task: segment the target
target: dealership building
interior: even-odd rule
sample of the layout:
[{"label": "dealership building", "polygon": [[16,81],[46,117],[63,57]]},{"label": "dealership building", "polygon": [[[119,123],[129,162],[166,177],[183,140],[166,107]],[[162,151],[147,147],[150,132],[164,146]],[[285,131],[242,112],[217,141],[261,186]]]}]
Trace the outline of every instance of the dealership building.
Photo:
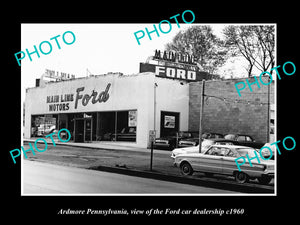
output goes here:
[{"label": "dealership building", "polygon": [[224,80],[216,79],[208,74],[199,72],[188,66],[184,68],[184,63],[162,63],[163,59],[156,63],[140,63],[140,73],[129,75],[125,75],[121,73],[111,73],[100,75],[92,75],[80,78],[64,77],[58,80],[54,72],[46,75],[57,80],[45,83],[42,78],[36,83],[36,87],[26,88],[24,137],[29,138],[41,135],[46,135],[54,129],[58,130],[66,127],[72,133],[72,142],[112,142],[123,144],[129,143],[137,147],[149,147],[150,141],[149,133],[155,132],[155,137],[162,137],[178,131],[197,131],[199,127],[200,100],[202,91],[202,80],[205,79],[205,86],[203,108],[203,132],[230,133],[248,134],[258,141],[267,142],[271,140],[272,127],[274,126],[274,82],[269,86],[264,86],[257,88],[252,85],[253,92],[248,89],[244,89],[240,98],[237,93],[234,84],[246,79],[240,79]]}]

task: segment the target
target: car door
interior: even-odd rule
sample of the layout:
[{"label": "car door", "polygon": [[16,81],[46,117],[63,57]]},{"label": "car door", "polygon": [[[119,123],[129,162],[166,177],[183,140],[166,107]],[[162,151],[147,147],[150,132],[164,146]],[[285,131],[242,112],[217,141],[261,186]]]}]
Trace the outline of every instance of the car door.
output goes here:
[{"label": "car door", "polygon": [[223,156],[222,153],[221,148],[215,146],[211,146],[200,158],[199,156],[196,165],[194,166],[196,170],[204,172],[217,173],[221,173],[222,171],[222,160]]},{"label": "car door", "polygon": [[225,151],[222,163],[222,174],[225,174],[232,175],[234,170],[235,172],[237,168],[237,166],[235,160],[237,157],[241,157],[236,153],[238,152],[233,151],[229,148],[228,147]]}]

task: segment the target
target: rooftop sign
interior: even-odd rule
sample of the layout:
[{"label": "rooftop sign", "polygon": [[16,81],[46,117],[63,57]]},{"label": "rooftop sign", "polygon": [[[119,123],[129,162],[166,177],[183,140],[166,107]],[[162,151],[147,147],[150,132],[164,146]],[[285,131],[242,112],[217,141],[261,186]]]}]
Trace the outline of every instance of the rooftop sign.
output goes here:
[{"label": "rooftop sign", "polygon": [[156,59],[166,61],[179,63],[183,63],[192,65],[196,65],[195,59],[194,56],[186,54],[175,53],[170,51],[165,51],[161,52],[160,50],[155,50],[155,54],[153,58],[154,59]]},{"label": "rooftop sign", "polygon": [[158,77],[173,79],[189,81],[190,82],[196,81],[200,81],[203,79],[212,79],[210,74],[203,72],[193,70],[186,68],[181,68],[172,66],[162,65],[157,65],[146,63],[140,63],[140,73],[145,72],[153,72]]},{"label": "rooftop sign", "polygon": [[45,72],[44,77],[55,79],[57,80],[55,81],[66,80],[75,79],[75,75],[67,73],[60,72],[52,70],[46,69]]}]

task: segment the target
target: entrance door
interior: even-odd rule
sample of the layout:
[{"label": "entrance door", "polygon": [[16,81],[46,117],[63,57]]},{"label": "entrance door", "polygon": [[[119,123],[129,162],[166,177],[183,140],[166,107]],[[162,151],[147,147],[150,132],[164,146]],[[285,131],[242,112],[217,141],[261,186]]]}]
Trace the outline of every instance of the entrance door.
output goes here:
[{"label": "entrance door", "polygon": [[161,118],[160,135],[161,137],[172,136],[174,136],[179,130],[179,113],[177,112],[173,112],[161,111]]},{"label": "entrance door", "polygon": [[81,119],[75,119],[74,122],[75,122],[74,125],[74,132],[75,130],[74,138],[74,142],[84,142],[84,120],[80,118]]},{"label": "entrance door", "polygon": [[86,141],[91,142],[92,140],[92,118],[86,118],[84,121],[85,124],[83,125],[85,126],[84,129],[85,133],[84,131],[84,142],[88,142]]},{"label": "entrance door", "polygon": [[75,130],[74,141],[75,142],[88,142],[92,141],[92,118],[76,118],[75,121],[74,132]]}]

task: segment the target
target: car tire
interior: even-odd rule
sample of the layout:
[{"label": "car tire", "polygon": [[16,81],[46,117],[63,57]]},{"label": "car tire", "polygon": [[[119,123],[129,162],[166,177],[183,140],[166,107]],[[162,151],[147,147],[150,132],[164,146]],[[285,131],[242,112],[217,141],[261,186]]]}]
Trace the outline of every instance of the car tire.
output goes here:
[{"label": "car tire", "polygon": [[234,176],[236,181],[241,184],[244,183],[248,182],[249,178],[249,176],[243,172],[235,172],[235,175]]},{"label": "car tire", "polygon": [[257,178],[260,184],[269,184],[272,179],[272,177],[268,177],[266,175],[265,177],[261,177]]},{"label": "car tire", "polygon": [[192,166],[187,162],[183,162],[183,164],[182,162],[180,166],[181,172],[181,174],[186,176],[188,175],[192,175],[194,171],[193,170]]}]

